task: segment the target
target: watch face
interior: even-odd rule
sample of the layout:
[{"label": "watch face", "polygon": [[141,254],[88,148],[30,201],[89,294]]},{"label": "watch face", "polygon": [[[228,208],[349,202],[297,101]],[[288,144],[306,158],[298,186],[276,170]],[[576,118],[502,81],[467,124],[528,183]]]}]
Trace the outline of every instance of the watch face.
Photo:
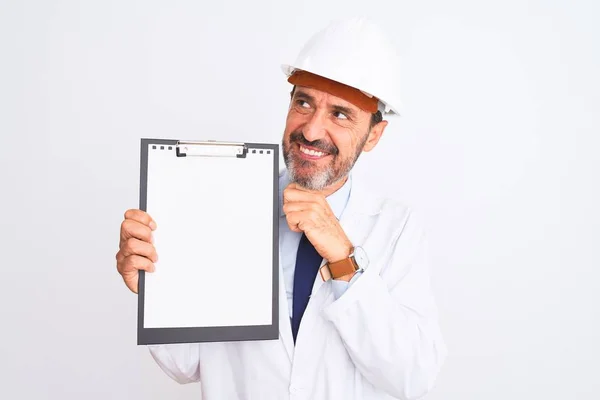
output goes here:
[{"label": "watch face", "polygon": [[356,246],[354,249],[354,258],[356,262],[360,269],[364,269],[368,268],[369,260],[366,253],[362,247]]}]

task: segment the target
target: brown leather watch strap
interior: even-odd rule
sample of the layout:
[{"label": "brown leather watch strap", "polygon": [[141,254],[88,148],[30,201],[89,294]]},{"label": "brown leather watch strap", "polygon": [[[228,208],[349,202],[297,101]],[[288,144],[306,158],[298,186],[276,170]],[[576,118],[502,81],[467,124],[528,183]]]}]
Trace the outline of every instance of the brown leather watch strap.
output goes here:
[{"label": "brown leather watch strap", "polygon": [[336,262],[328,263],[322,266],[320,270],[323,280],[326,281],[332,278],[337,279],[343,276],[351,274],[357,271],[359,267],[356,263],[353,257],[350,257]]}]

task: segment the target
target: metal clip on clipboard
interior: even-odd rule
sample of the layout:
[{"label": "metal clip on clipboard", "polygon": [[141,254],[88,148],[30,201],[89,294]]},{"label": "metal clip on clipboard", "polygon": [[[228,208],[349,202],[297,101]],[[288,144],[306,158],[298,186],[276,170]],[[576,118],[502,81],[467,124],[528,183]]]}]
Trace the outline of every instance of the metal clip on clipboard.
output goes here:
[{"label": "metal clip on clipboard", "polygon": [[211,140],[206,141],[177,141],[176,148],[176,153],[177,157],[197,156],[208,157],[230,157],[245,158],[248,150],[247,145],[243,143],[227,142],[219,142]]}]

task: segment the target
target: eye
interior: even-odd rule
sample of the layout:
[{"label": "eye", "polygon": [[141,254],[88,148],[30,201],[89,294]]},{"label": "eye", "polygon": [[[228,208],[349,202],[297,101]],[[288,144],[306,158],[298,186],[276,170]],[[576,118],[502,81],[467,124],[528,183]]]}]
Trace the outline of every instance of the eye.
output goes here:
[{"label": "eye", "polygon": [[346,120],[348,119],[347,115],[339,111],[335,111],[332,113],[334,117],[339,119]]},{"label": "eye", "polygon": [[304,100],[298,100],[297,99],[296,104],[303,108],[310,108],[310,104]]}]

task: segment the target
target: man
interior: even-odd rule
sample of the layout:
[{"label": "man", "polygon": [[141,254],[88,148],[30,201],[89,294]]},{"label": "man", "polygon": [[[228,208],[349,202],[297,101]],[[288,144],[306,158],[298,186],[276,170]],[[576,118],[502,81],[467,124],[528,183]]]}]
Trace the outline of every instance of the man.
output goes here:
[{"label": "man", "polygon": [[[166,373],[180,383],[201,381],[204,399],[413,399],[421,397],[431,388],[445,356],[445,349],[437,323],[436,309],[430,287],[425,247],[421,227],[407,208],[395,202],[371,196],[349,173],[360,154],[376,147],[388,123],[381,113],[397,113],[397,62],[392,47],[379,29],[367,21],[354,19],[335,23],[311,39],[300,54],[295,64],[283,67],[293,88],[282,144],[287,171],[280,176],[280,335],[278,340],[150,346],[151,354]],[[117,254],[117,266],[128,288],[137,293],[138,270],[153,271],[157,255],[151,239],[152,231],[161,227],[146,212],[128,209],[121,230],[120,250]]]}]

